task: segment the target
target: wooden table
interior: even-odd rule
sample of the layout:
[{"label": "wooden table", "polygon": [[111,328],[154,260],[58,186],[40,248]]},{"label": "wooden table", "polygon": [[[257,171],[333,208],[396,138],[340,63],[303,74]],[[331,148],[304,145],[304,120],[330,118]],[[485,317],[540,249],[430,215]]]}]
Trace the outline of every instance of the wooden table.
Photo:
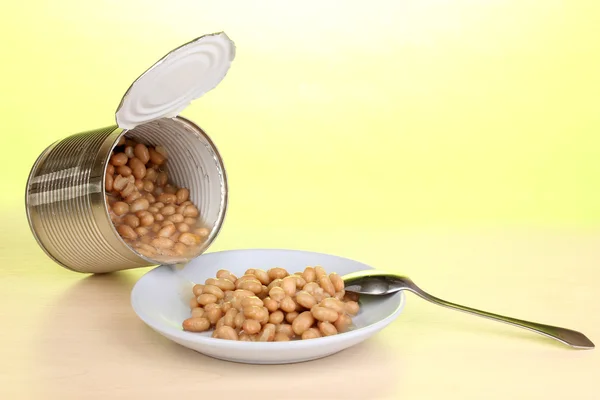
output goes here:
[{"label": "wooden table", "polygon": [[[325,359],[302,364],[278,366],[251,366],[214,360],[166,340],[143,324],[130,308],[129,296],[131,288],[146,269],[101,276],[86,276],[61,269],[46,258],[34,242],[20,213],[3,216],[0,280],[0,399],[150,399],[171,397],[185,399],[515,399],[600,399],[600,350],[576,351],[533,333],[431,305],[409,294],[405,312],[388,328],[365,343]],[[253,231],[227,227],[211,251],[237,247],[296,247],[338,254],[408,274],[423,288],[440,297],[487,310],[582,331],[600,344],[600,234],[591,232],[497,231],[450,231],[370,232],[367,244],[353,232],[305,232],[277,230]]]}]

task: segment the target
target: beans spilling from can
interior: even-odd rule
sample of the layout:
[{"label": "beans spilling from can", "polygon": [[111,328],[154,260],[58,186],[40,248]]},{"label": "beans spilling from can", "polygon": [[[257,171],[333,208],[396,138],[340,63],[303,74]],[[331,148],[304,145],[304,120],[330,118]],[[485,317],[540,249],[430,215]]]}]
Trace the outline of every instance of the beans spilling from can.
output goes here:
[{"label": "beans spilling from can", "polygon": [[105,184],[107,205],[110,217],[117,231],[123,240],[142,256],[161,262],[175,262],[188,260],[199,254],[201,244],[205,242],[209,234],[209,230],[203,226],[198,208],[190,199],[190,191],[186,188],[176,186],[169,182],[167,168],[167,155],[164,149],[159,146],[153,147],[122,137],[113,151],[106,169]]}]

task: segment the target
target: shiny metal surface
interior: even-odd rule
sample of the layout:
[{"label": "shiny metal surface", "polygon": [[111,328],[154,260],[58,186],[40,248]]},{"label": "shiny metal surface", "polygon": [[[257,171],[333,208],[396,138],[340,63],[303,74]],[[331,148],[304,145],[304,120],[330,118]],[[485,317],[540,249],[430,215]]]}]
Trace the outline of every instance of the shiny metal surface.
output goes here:
[{"label": "shiny metal surface", "polygon": [[215,238],[224,220],[227,206],[227,180],[222,160],[214,144],[202,130],[190,121],[178,117],[173,119],[158,120],[148,124],[141,125],[130,131],[124,131],[114,126],[72,135],[51,145],[39,156],[30,173],[26,188],[26,212],[31,230],[38,243],[48,256],[62,266],[74,271],[88,273],[103,273],[154,265],[160,263],[141,256],[126,244],[117,233],[107,212],[104,185],[104,178],[108,160],[112,150],[122,135],[134,138],[145,143],[163,146],[169,155],[169,174],[176,184],[190,188],[190,197],[198,206],[205,223],[211,232],[201,251],[205,251]]},{"label": "shiny metal surface", "polygon": [[365,270],[346,275],[342,277],[345,283],[345,291],[359,293],[359,294],[380,296],[395,293],[402,290],[407,290],[434,304],[516,326],[532,331],[579,349],[592,349],[596,346],[583,334],[573,330],[518,319],[488,312],[452,303],[433,296],[420,289],[410,278],[382,271]]}]

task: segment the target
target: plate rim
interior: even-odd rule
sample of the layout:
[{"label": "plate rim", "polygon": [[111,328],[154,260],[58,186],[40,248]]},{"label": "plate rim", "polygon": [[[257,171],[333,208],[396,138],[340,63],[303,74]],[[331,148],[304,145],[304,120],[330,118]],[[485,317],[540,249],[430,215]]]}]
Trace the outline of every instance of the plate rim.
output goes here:
[{"label": "plate rim", "polygon": [[[171,269],[170,265],[159,265],[144,274],[133,286],[130,296],[130,302],[134,312],[145,324],[163,336],[168,335],[170,339],[175,338],[186,342],[190,341],[219,348],[238,348],[258,350],[262,348],[273,349],[279,349],[283,348],[290,349],[318,345],[325,345],[329,342],[337,342],[342,334],[348,340],[361,337],[365,334],[376,330],[380,327],[384,328],[396,319],[404,309],[406,301],[406,297],[403,291],[396,292],[392,297],[398,297],[398,305],[390,315],[376,322],[354,330],[335,335],[308,340],[295,340],[284,342],[253,342],[226,340],[200,335],[194,332],[188,332],[168,326],[155,324],[153,319],[141,310],[135,299],[136,294],[143,280],[151,279],[148,277],[160,270]],[[196,258],[215,256],[225,253],[264,251],[271,251],[299,253],[308,253],[314,255],[332,257],[360,264],[366,267],[365,269],[376,269],[370,265],[345,257],[324,253],[302,250],[278,248],[251,248],[243,249],[221,250],[202,254]]]}]

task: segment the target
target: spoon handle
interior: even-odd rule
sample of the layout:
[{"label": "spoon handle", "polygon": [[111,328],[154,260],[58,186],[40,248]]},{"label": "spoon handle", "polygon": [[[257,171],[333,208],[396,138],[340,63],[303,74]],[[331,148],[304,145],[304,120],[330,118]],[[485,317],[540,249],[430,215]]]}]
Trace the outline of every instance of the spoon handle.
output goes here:
[{"label": "spoon handle", "polygon": [[533,331],[545,336],[555,339],[563,343],[579,349],[592,349],[596,346],[583,334],[573,330],[518,319],[488,312],[460,305],[443,300],[429,294],[420,289],[414,283],[406,288],[426,300],[438,305],[475,315],[501,322]]}]

